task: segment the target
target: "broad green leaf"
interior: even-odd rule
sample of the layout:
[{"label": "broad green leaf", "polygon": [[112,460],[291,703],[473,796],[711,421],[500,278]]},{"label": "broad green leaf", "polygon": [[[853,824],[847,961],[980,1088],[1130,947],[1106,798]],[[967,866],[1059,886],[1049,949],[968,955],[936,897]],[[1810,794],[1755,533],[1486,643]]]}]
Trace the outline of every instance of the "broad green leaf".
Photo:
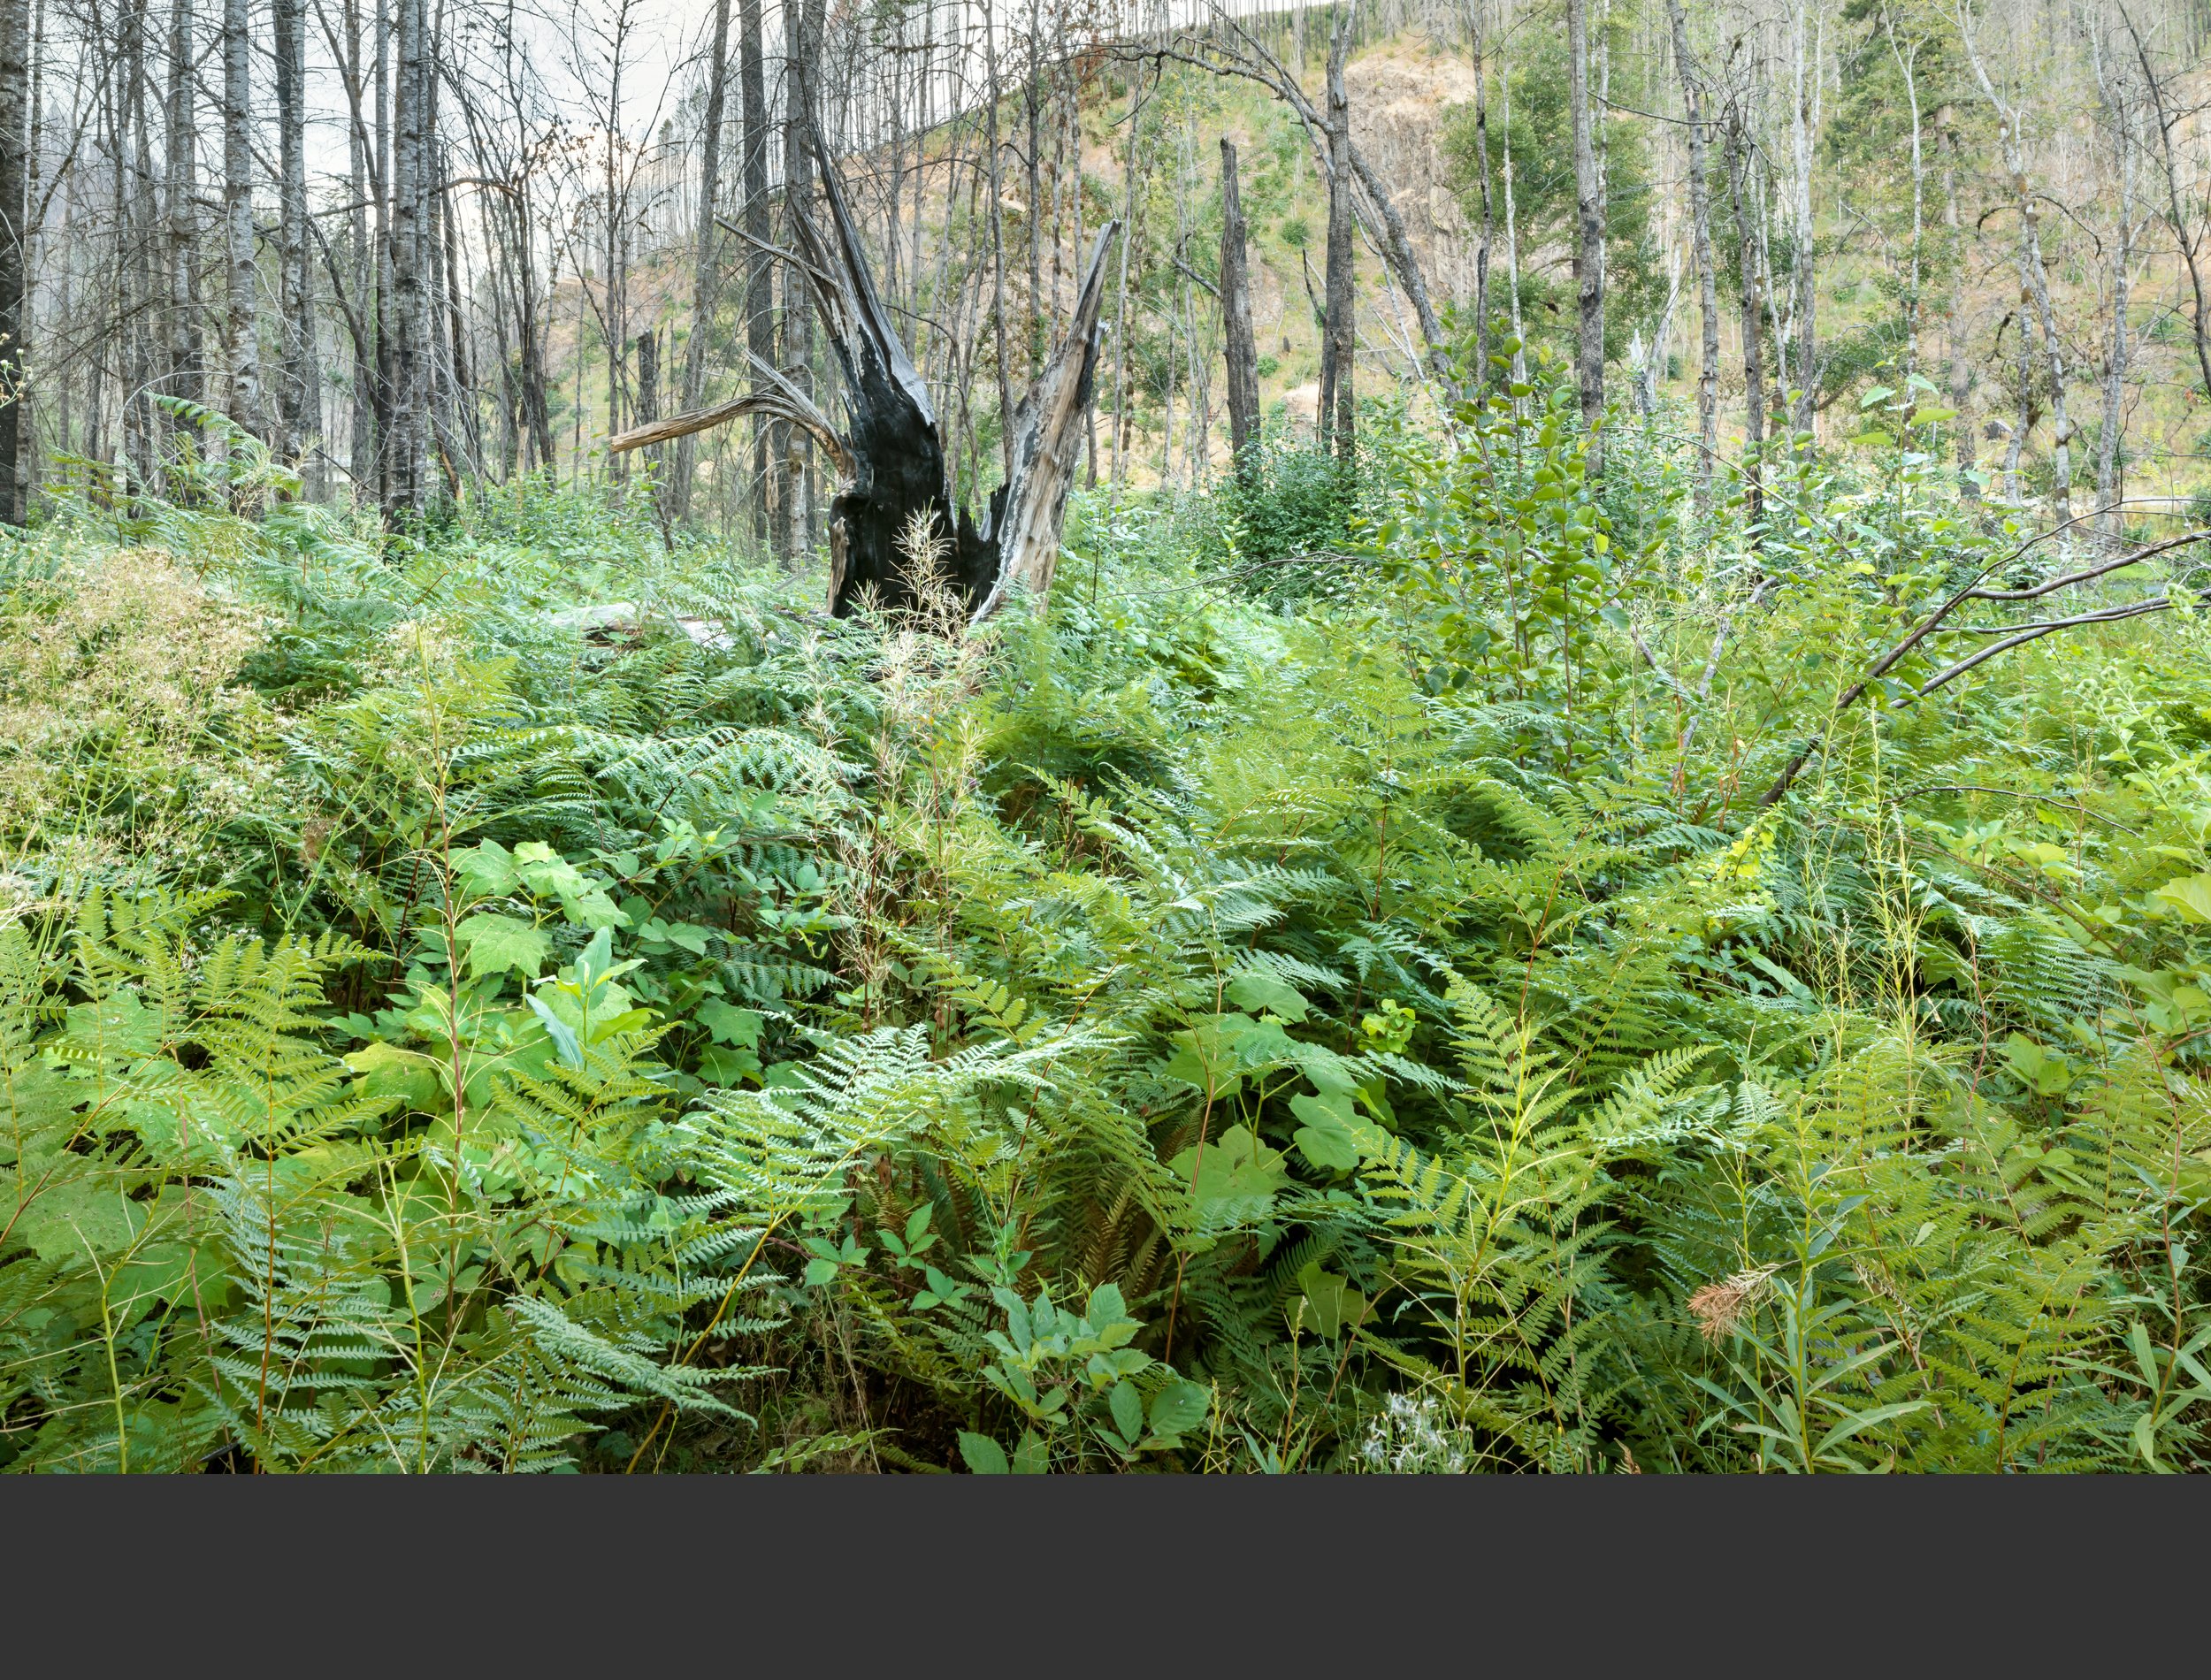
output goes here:
[{"label": "broad green leaf", "polygon": [[1344,1328],[1356,1328],[1365,1321],[1368,1304],[1366,1297],[1343,1277],[1325,1271],[1317,1261],[1307,1264],[1297,1276],[1304,1293],[1286,1304],[1286,1314],[1296,1314],[1300,1302],[1304,1302],[1303,1325],[1333,1340]]},{"label": "broad green leaf", "polygon": [[2131,1437],[2145,1462],[2153,1470],[2161,1471],[2164,1468],[2156,1457],[2154,1436],[2158,1420],[2154,1409],[2146,1408],[2131,1430]]},{"label": "broad green leaf", "polygon": [[126,1249],[145,1223],[145,1210],[125,1195],[121,1185],[103,1172],[72,1179],[45,1180],[45,1187],[17,1208],[14,1195],[0,1195],[0,1212],[12,1213],[10,1244],[28,1247],[42,1259],[99,1258]]},{"label": "broad green leaf", "polygon": [[1358,1165],[1359,1157],[1356,1129],[1356,1118],[1349,1095],[1330,1091],[1316,1095],[1298,1094],[1291,1098],[1292,1111],[1302,1123],[1293,1137],[1298,1150],[1311,1165],[1327,1172],[1348,1172]]},{"label": "broad green leaf", "polygon": [[761,1073],[760,1058],[752,1050],[709,1047],[698,1058],[698,1075],[710,1084],[727,1088],[736,1088]]},{"label": "broad green leaf", "polygon": [[479,913],[461,921],[455,929],[456,938],[466,953],[468,974],[471,977],[499,974],[511,968],[520,971],[526,980],[536,981],[552,948],[550,935],[518,919],[499,914]]},{"label": "broad green leaf", "polygon": [[442,1087],[440,1068],[432,1057],[379,1040],[343,1058],[346,1065],[360,1077],[362,1093],[369,1096],[394,1098],[409,1111],[425,1111],[439,1106]]},{"label": "broad green leaf", "polygon": [[734,1006],[720,999],[710,998],[700,1004],[694,1012],[696,1019],[718,1042],[755,1050],[759,1046],[764,1019],[754,1010]]},{"label": "broad green leaf", "polygon": [[2187,920],[2198,923],[2211,923],[2211,874],[2200,874],[2174,880],[2155,890],[2151,896],[2158,902],[2168,906]]},{"label": "broad green leaf", "polygon": [[1291,1064],[1297,1059],[1298,1043],[1288,1036],[1281,1025],[1274,1020],[1254,1020],[1238,1012],[1220,1016],[1223,1035],[1232,1045],[1237,1060],[1247,1072],[1262,1072]]},{"label": "broad green leaf", "polygon": [[1305,997],[1274,974],[1263,969],[1251,969],[1238,974],[1227,987],[1228,996],[1242,1006],[1256,1013],[1270,1012],[1289,1022],[1304,1020],[1309,1009]]},{"label": "broad green leaf", "polygon": [[2158,1363],[2147,1328],[2141,1320],[2138,1319],[2131,1324],[2128,1333],[2128,1341],[2141,1372],[2145,1386],[2154,1394],[2160,1386]]},{"label": "broad green leaf", "polygon": [[1318,1089],[1324,1093],[1354,1094],[1370,1075],[1361,1074],[1349,1059],[1323,1045],[1294,1041],[1294,1062]]},{"label": "broad green leaf", "polygon": [[1086,1303],[1084,1317],[1095,1331],[1103,1331],[1108,1326],[1128,1322],[1128,1316],[1124,1298],[1118,1286],[1109,1282],[1098,1285],[1090,1294]]},{"label": "broad green leaf", "polygon": [[1864,1430],[1895,1418],[1927,1409],[1932,1403],[1925,1399],[1885,1405],[1854,1413],[1825,1433],[1814,1449],[1814,1457],[1820,1457]]},{"label": "broad green leaf", "polygon": [[1267,1147],[1248,1127],[1230,1126],[1201,1149],[1197,1145],[1181,1152],[1169,1164],[1169,1169],[1191,1185],[1192,1200],[1201,1225],[1218,1226],[1251,1222],[1265,1217],[1271,1207],[1274,1195],[1286,1180],[1282,1154]]},{"label": "broad green leaf", "polygon": [[528,1005],[536,1015],[551,1038],[562,1064],[571,1068],[581,1068],[584,1065],[581,1047],[577,1030],[561,1019],[541,997],[532,992],[525,997]]},{"label": "broad green leaf", "polygon": [[1160,1077],[1180,1081],[1219,1099],[1234,1093],[1242,1084],[1243,1072],[1235,1045],[1220,1032],[1214,1019],[1208,1019],[1188,1030],[1173,1033],[1171,1039],[1179,1048],[1158,1070]]},{"label": "broad green leaf", "polygon": [[1125,1442],[1135,1444],[1140,1438],[1144,1431],[1144,1413],[1142,1400],[1132,1385],[1124,1380],[1114,1385],[1109,1394],[1109,1405],[1116,1427]]},{"label": "broad green leaf", "polygon": [[998,1442],[985,1436],[961,1430],[958,1439],[960,1455],[970,1471],[976,1474],[1009,1474],[1011,1469],[1005,1451]]},{"label": "broad green leaf", "polygon": [[517,882],[516,857],[496,841],[487,841],[452,854],[453,866],[465,897],[471,899],[505,897],[513,891]]},{"label": "broad green leaf", "polygon": [[1169,1442],[1196,1426],[1205,1419],[1210,1409],[1211,1393],[1205,1386],[1179,1378],[1167,1384],[1151,1400],[1149,1417],[1151,1434]]}]

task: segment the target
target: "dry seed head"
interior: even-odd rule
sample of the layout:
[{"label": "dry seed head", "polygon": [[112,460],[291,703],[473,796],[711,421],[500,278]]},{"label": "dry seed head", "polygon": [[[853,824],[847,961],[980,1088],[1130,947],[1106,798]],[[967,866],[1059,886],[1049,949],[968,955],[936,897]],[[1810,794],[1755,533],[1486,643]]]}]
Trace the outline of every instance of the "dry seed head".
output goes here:
[{"label": "dry seed head", "polygon": [[1767,1291],[1774,1266],[1734,1273],[1725,1279],[1703,1286],[1690,1296],[1687,1304],[1707,1341],[1716,1342],[1736,1331],[1747,1315]]}]

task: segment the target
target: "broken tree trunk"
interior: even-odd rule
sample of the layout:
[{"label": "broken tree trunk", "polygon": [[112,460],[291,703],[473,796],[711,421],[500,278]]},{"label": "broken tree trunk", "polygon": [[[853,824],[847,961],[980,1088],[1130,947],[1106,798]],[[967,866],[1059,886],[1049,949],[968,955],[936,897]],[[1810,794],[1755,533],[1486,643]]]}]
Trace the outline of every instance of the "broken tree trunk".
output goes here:
[{"label": "broken tree trunk", "polygon": [[[1012,416],[1010,470],[979,528],[952,496],[943,437],[929,394],[877,294],[835,171],[809,114],[806,124],[830,221],[825,232],[792,207],[790,221],[799,249],[777,253],[807,280],[843,380],[847,424],[841,432],[790,378],[754,358],[755,389],[736,401],[624,432],[607,446],[616,454],[692,433],[751,414],[800,425],[823,445],[845,482],[829,508],[830,611],[845,617],[868,600],[888,611],[920,607],[934,584],[949,584],[975,622],[1001,607],[1016,584],[1039,594],[1049,589],[1092,394],[1107,251],[1120,224],[1109,223],[1092,248],[1069,330]],[[937,570],[937,579],[914,575],[922,563]]]},{"label": "broken tree trunk", "polygon": [[1049,591],[1056,561],[1067,495],[1072,486],[1083,437],[1083,421],[1092,401],[1100,309],[1105,287],[1106,257],[1118,224],[1113,222],[1101,233],[1093,248],[1069,329],[1015,413],[1013,469],[1006,483],[993,494],[982,543],[996,552],[995,582],[973,611],[977,622],[1002,607],[1010,588],[1017,584],[1041,596]]}]

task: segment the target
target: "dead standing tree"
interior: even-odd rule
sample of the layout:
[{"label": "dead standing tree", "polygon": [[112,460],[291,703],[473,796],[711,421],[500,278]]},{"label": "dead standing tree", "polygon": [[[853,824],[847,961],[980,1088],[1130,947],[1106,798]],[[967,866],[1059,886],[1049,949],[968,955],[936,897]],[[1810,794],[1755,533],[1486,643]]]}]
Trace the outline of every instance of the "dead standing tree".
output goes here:
[{"label": "dead standing tree", "polygon": [[1251,456],[1259,435],[1260,399],[1246,245],[1247,232],[1242,211],[1237,172],[1237,155],[1233,142],[1225,134],[1220,138],[1223,218],[1220,288],[1225,338],[1226,387],[1235,470],[1247,489],[1257,489],[1258,465]]},{"label": "dead standing tree", "polygon": [[[1390,274],[1413,307],[1427,354],[1426,371],[1449,403],[1459,395],[1450,342],[1429,295],[1425,277],[1400,215],[1381,179],[1349,133],[1348,109],[1341,116],[1342,133],[1337,137],[1329,118],[1305,93],[1297,75],[1239,21],[1215,5],[1203,27],[1183,29],[1164,44],[1128,43],[1116,50],[1116,56],[1128,61],[1179,62],[1217,76],[1248,80],[1266,88],[1296,116],[1310,139],[1324,175],[1334,170],[1337,157],[1349,164],[1351,216],[1368,234]],[[1294,14],[1302,26],[1303,10]]]},{"label": "dead standing tree", "polygon": [[841,431],[792,378],[754,356],[755,387],[736,401],[631,430],[609,440],[612,454],[681,438],[748,415],[800,427],[823,447],[845,482],[828,510],[831,613],[848,616],[866,599],[895,612],[918,606],[929,581],[914,576],[907,536],[919,515],[949,560],[945,570],[974,622],[998,610],[1016,584],[1040,594],[1049,590],[1092,393],[1107,252],[1120,223],[1109,223],[1092,247],[1069,328],[1011,418],[1009,470],[979,527],[952,495],[948,450],[927,389],[879,296],[836,172],[810,113],[805,125],[831,224],[826,233],[792,204],[789,220],[799,249],[774,252],[807,282],[844,384],[847,424]]}]

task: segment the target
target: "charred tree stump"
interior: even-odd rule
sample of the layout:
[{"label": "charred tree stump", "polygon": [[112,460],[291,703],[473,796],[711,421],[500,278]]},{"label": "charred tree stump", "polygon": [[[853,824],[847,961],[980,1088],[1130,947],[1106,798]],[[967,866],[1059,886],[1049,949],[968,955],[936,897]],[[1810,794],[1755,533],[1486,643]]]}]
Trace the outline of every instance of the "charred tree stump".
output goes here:
[{"label": "charred tree stump", "polygon": [[[737,400],[631,430],[609,441],[610,454],[660,443],[748,415],[779,419],[803,429],[825,448],[845,481],[829,508],[830,611],[847,617],[866,600],[892,613],[912,610],[934,589],[949,584],[973,622],[1002,607],[1016,586],[1041,594],[1049,589],[1092,396],[1107,251],[1120,224],[1109,223],[1092,247],[1069,330],[1013,415],[1010,475],[991,496],[981,527],[953,497],[944,438],[930,395],[880,298],[839,184],[809,113],[805,125],[829,215],[825,230],[792,205],[790,222],[798,248],[770,251],[805,279],[842,378],[846,422],[840,430],[786,376],[754,356],[754,389]],[[934,562],[944,575],[937,581],[914,575],[920,562]],[[912,543],[917,528],[930,534],[926,545]]]}]

